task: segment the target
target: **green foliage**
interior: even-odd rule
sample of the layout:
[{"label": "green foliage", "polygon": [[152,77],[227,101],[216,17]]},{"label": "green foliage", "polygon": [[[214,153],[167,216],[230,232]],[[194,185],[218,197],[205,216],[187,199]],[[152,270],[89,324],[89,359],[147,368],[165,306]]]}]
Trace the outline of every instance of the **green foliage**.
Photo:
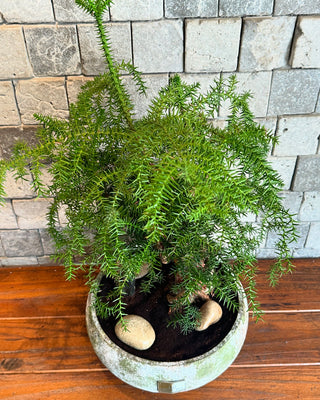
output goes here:
[{"label": "green foliage", "polygon": [[[146,89],[140,74],[131,64],[115,63],[112,57],[109,40],[102,23],[102,14],[111,1],[77,0],[77,4],[95,17],[100,40],[107,64],[107,72],[89,82],[83,87],[76,103],[70,106],[70,119],[63,121],[47,116],[35,115],[42,126],[38,133],[38,146],[32,147],[19,143],[12,159],[0,164],[0,174],[3,180],[6,169],[15,169],[21,178],[30,167],[34,177],[34,186],[40,194],[54,198],[48,217],[50,232],[56,243],[57,258],[65,264],[67,279],[73,278],[79,270],[87,270],[89,284],[94,292],[98,291],[94,278],[98,270],[115,280],[116,286],[110,293],[108,305],[97,300],[97,309],[102,316],[113,315],[121,319],[125,314],[124,294],[128,283],[134,279],[144,262],[150,264],[149,278],[142,287],[146,292],[166,273],[167,265],[159,261],[165,257],[170,263],[173,272],[178,278],[172,290],[177,293],[183,288],[184,292],[172,323],[181,323],[183,332],[187,332],[196,324],[198,316],[188,299],[205,285],[231,308],[238,306],[234,295],[240,278],[245,284],[251,308],[259,316],[259,308],[255,298],[256,250],[269,230],[279,233],[277,248],[279,259],[271,268],[270,281],[274,285],[280,277],[292,269],[288,246],[296,237],[295,220],[282,205],[279,195],[282,185],[281,179],[267,160],[268,151],[274,140],[272,134],[256,123],[248,105],[249,95],[236,92],[236,78],[215,81],[207,93],[201,93],[199,84],[188,85],[175,75],[153,100],[147,115],[138,121],[132,117],[133,105],[121,79],[122,70],[130,74],[139,92],[145,93]],[[224,101],[230,102],[230,114],[225,128],[219,128],[212,122]],[[47,191],[41,182],[42,166],[46,166],[54,178]],[[261,217],[261,225],[244,223],[243,219],[249,212]],[[63,229],[58,228],[59,212],[62,208],[66,212],[67,224]]]}]

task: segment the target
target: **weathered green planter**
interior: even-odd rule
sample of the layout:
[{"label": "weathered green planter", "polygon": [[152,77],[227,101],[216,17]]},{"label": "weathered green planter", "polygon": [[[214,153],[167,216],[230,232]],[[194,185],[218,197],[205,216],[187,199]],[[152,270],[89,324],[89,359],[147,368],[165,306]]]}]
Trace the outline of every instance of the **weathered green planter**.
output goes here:
[{"label": "weathered green planter", "polygon": [[122,349],[113,342],[109,338],[102,329],[98,320],[93,304],[93,298],[91,294],[88,296],[86,314],[87,330],[94,349],[101,362],[116,376],[130,385],[151,392],[156,392],[175,393],[195,389],[202,386],[215,379],[229,367],[238,355],[245,339],[248,325],[248,320],[247,301],[242,286],[238,293],[239,297],[240,305],[236,320],[230,332],[216,347],[200,356],[183,361],[166,362],[152,361],[135,356]]}]

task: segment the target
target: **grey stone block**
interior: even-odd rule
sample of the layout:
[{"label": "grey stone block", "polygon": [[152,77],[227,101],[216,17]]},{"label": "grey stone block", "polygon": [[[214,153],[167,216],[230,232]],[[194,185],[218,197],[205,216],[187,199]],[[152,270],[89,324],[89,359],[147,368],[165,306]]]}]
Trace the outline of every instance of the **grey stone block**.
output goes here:
[{"label": "grey stone block", "polygon": [[183,25],[181,20],[163,20],[161,21],[156,21],[140,23],[133,23],[132,29],[133,37],[133,45],[134,63],[137,68],[144,73],[149,73],[156,72],[160,73],[173,72],[181,72],[183,68]]},{"label": "grey stone block", "polygon": [[[79,40],[81,52],[82,64],[82,70],[85,75],[97,75],[106,71],[106,63],[101,48],[97,39],[97,34],[94,25],[78,25]],[[130,23],[107,23],[105,26],[109,36],[112,48],[114,52],[114,57],[116,61],[120,61],[123,59],[130,62],[132,58],[131,53],[131,40]]]},{"label": "grey stone block", "polygon": [[37,258],[38,257],[34,257],[30,256],[31,257],[5,257],[0,259],[0,262],[2,266],[18,266],[37,265],[39,264]]},{"label": "grey stone block", "polygon": [[298,19],[298,23],[294,40],[293,49],[293,53],[291,59],[291,64],[293,68],[320,68],[320,43],[319,39],[320,35],[320,17],[301,17]]},{"label": "grey stone block", "polygon": [[275,249],[271,248],[260,248],[256,253],[257,260],[258,259],[273,259],[277,257],[277,253],[276,253]]},{"label": "grey stone block", "polygon": [[[252,97],[249,101],[249,105],[251,110],[256,117],[265,117],[267,114],[268,102],[270,91],[272,72],[270,71],[265,71],[263,72],[237,73],[236,76],[238,83],[237,88],[237,92],[241,93],[249,91],[252,95]],[[230,104],[226,103],[220,112],[220,116],[227,116],[229,113],[229,108]],[[228,78],[232,74],[223,74],[224,77]]]},{"label": "grey stone block", "polygon": [[269,161],[274,169],[278,172],[284,184],[284,190],[288,190],[290,189],[294,171],[296,163],[296,157],[269,157]]},{"label": "grey stone block", "polygon": [[36,113],[53,116],[62,119],[68,118],[69,112],[65,86],[65,78],[56,77],[54,78],[37,78],[29,80],[20,80],[16,85],[16,95],[21,116],[22,123],[27,124],[34,124],[37,122],[32,114]]},{"label": "grey stone block", "polygon": [[[288,246],[291,250],[296,249],[303,248],[306,241],[309,230],[309,223],[299,223],[296,228],[297,228],[297,232],[298,236],[297,241],[288,245]],[[266,244],[266,248],[275,248],[277,240],[278,240],[279,236],[274,232],[269,232]]]},{"label": "grey stone block", "polygon": [[287,66],[290,47],[294,30],[296,17],[268,17],[266,18],[246,18],[244,22],[243,35],[242,34],[240,57],[240,71],[270,70]]},{"label": "grey stone block", "polygon": [[158,0],[118,0],[113,3],[110,9],[111,19],[117,21],[140,20],[152,20],[159,19],[163,17],[163,2]]},{"label": "grey stone block", "polygon": [[312,113],[314,111],[318,97],[318,95],[320,84],[320,70],[315,69],[305,70],[297,69],[299,70],[279,70],[273,72],[273,80],[272,80],[268,114],[271,115],[296,114]]},{"label": "grey stone block", "polygon": [[18,225],[21,229],[38,229],[47,227],[47,220],[46,216],[49,210],[50,205],[51,201],[43,198],[36,198],[38,199],[20,200],[13,200],[13,208],[15,213],[17,217]]},{"label": "grey stone block", "polygon": [[[320,191],[320,155],[303,156],[299,156],[296,168],[295,175],[293,183],[293,190],[298,191]],[[319,205],[319,213],[320,211],[320,203]]]},{"label": "grey stone block", "polygon": [[320,222],[318,223],[311,223],[309,232],[305,247],[314,249],[320,252]]},{"label": "grey stone block", "polygon": [[[1,240],[0,241],[0,257],[5,257],[5,253],[2,245]],[[0,266],[1,264],[1,258],[0,260]]]},{"label": "grey stone block", "polygon": [[67,80],[67,94],[69,102],[70,103],[74,103],[77,101],[77,97],[80,91],[81,91],[81,87],[87,83],[88,81],[94,79],[92,78],[81,76],[77,76],[75,77],[68,77]]},{"label": "grey stone block", "polygon": [[309,221],[319,222],[320,220],[320,192],[318,191],[316,192],[306,192],[304,195],[304,199],[301,206],[299,216],[299,220],[302,221],[306,221],[311,222]]},{"label": "grey stone block", "polygon": [[267,0],[258,0],[244,1],[224,0],[220,0],[219,6],[220,10],[219,11],[219,15],[225,17],[241,16],[248,15],[246,16],[255,15],[271,15],[273,11],[273,1]]},{"label": "grey stone block", "polygon": [[0,0],[0,11],[7,23],[35,23],[54,22],[54,17],[52,7],[51,0]]},{"label": "grey stone block", "polygon": [[196,17],[214,17],[218,16],[218,0],[206,0],[198,2],[193,0],[165,0],[165,16],[168,18],[173,18]]},{"label": "grey stone block", "polygon": [[280,118],[276,134],[279,141],[275,146],[273,154],[279,156],[291,156],[315,154],[318,147],[318,142],[320,122],[320,116],[312,115],[308,115],[306,116],[296,116]]},{"label": "grey stone block", "polygon": [[320,251],[319,249],[307,248],[301,248],[299,249],[294,249],[293,254],[293,258],[311,258],[320,257]]},{"label": "grey stone block", "polygon": [[233,71],[237,68],[241,25],[241,19],[210,19],[208,20],[196,19],[194,20],[188,20],[186,26],[186,41],[185,68],[186,72],[208,72]]},{"label": "grey stone block", "polygon": [[0,205],[0,229],[17,229],[18,227],[16,217],[13,211],[11,201],[5,201],[4,204]]},{"label": "grey stone block", "polygon": [[43,256],[43,249],[41,243],[39,232],[36,230],[12,230],[4,231],[0,231],[0,236],[1,240],[5,253],[6,257],[26,257],[30,256],[32,257],[39,256]]},{"label": "grey stone block", "polygon": [[41,240],[45,255],[50,255],[55,253],[55,246],[53,238],[50,235],[47,229],[40,229],[39,231]]},{"label": "grey stone block", "polygon": [[24,141],[29,144],[32,145],[36,144],[36,138],[35,134],[36,130],[36,127],[29,127],[25,126],[23,130],[17,127],[4,127],[0,128],[0,158],[8,159],[12,154],[12,148],[17,141]]},{"label": "grey stone block", "polygon": [[21,179],[16,180],[13,172],[10,171],[6,173],[6,178],[4,186],[5,194],[6,198],[11,198],[9,199],[18,198],[30,198],[35,197],[35,193],[32,188],[31,184],[32,178],[31,174],[26,174],[23,180]]},{"label": "grey stone block", "polygon": [[25,27],[25,36],[31,63],[36,76],[54,76],[80,74],[81,70],[80,65],[80,57],[78,45],[77,34],[75,26],[29,26]]},{"label": "grey stone block", "polygon": [[[83,10],[72,0],[53,0],[54,7],[56,20],[60,22],[93,22],[94,18]],[[107,11],[103,17],[105,21],[109,20],[109,11]]]},{"label": "grey stone block", "polygon": [[156,97],[160,89],[168,84],[168,74],[157,74],[155,75],[143,75],[142,77],[147,87],[147,95],[139,94],[136,90],[136,86],[133,80],[128,76],[123,76],[122,79],[124,82],[134,105],[134,118],[140,118],[146,115],[149,107],[153,98]]},{"label": "grey stone block", "polygon": [[20,119],[15,99],[14,90],[11,82],[7,81],[2,81],[0,84],[0,125],[16,125],[20,124]]},{"label": "grey stone block", "polygon": [[215,86],[215,81],[219,80],[220,78],[220,73],[209,73],[201,74],[191,73],[193,74],[186,73],[182,73],[178,75],[181,77],[182,81],[188,84],[200,83],[200,93],[205,94],[209,89],[210,91],[210,86]]},{"label": "grey stone block", "polygon": [[290,210],[288,211],[292,214],[298,215],[303,199],[303,193],[301,192],[283,191],[285,192],[281,192],[280,196],[282,199],[282,203],[285,208],[285,209]]},{"label": "grey stone block", "polygon": [[32,69],[28,58],[23,35],[22,28],[18,26],[9,26],[3,25],[0,30],[0,79],[23,78],[32,77]]},{"label": "grey stone block", "polygon": [[320,4],[318,0],[275,0],[275,7],[274,11],[275,15],[287,15],[292,14],[296,15],[303,14],[320,14]]}]

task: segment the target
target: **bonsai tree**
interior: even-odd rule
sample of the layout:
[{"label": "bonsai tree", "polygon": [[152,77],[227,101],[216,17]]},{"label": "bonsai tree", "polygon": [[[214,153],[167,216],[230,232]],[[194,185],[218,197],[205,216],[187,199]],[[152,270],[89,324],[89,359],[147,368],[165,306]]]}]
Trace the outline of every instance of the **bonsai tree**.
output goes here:
[{"label": "bonsai tree", "polygon": [[[38,144],[32,148],[24,143],[17,144],[10,160],[1,162],[2,182],[8,169],[15,169],[17,177],[22,178],[30,169],[34,178],[33,186],[39,195],[53,198],[48,217],[49,231],[55,241],[57,252],[56,256],[65,266],[67,279],[74,278],[78,271],[86,271],[89,285],[95,294],[99,291],[95,278],[99,270],[116,282],[109,296],[110,302],[104,302],[97,296],[96,305],[98,313],[104,317],[112,315],[121,320],[125,314],[125,297],[133,293],[135,279],[142,269],[147,267],[148,273],[142,284],[142,290],[151,291],[154,285],[169,273],[175,277],[171,292],[177,296],[171,306],[171,323],[180,325],[183,332],[187,333],[198,324],[199,310],[190,303],[195,293],[212,292],[232,309],[237,306],[236,294],[239,280],[244,283],[250,306],[256,316],[261,315],[255,289],[256,250],[268,232],[273,230],[278,236],[276,247],[278,258],[270,268],[269,275],[270,283],[274,286],[282,275],[293,270],[288,246],[296,237],[294,217],[283,207],[279,193],[283,182],[267,160],[269,149],[275,142],[273,135],[255,121],[248,105],[250,93],[237,94],[235,77],[214,81],[208,93],[202,94],[199,84],[186,84],[177,75],[171,78],[168,85],[160,90],[143,118],[135,119],[131,99],[121,78],[122,73],[130,74],[139,93],[146,93],[146,88],[141,75],[132,64],[114,60],[109,39],[101,17],[112,0],[76,0],[77,4],[94,17],[101,46],[106,63],[106,72],[84,85],[76,103],[71,105],[69,120],[60,120],[49,116],[35,115],[41,126],[38,132]],[[219,128],[213,123],[222,104],[228,99],[230,111],[225,127]],[[43,165],[48,168],[52,176],[52,184],[46,189],[41,180]],[[58,215],[60,209],[65,209],[67,223],[63,229],[59,228]],[[260,217],[260,224],[244,223],[248,212]]]}]

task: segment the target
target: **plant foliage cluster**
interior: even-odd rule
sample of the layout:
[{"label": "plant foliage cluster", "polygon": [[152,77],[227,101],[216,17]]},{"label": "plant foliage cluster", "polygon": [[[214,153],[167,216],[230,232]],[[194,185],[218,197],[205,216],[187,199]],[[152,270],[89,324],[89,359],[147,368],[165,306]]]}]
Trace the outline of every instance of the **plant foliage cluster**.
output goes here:
[{"label": "plant foliage cluster", "polygon": [[[177,293],[183,289],[183,295],[179,297],[175,323],[180,322],[186,333],[196,321],[193,310],[189,300],[191,295],[206,286],[231,307],[237,305],[234,297],[239,279],[244,282],[251,308],[259,315],[259,308],[255,298],[256,250],[269,230],[278,233],[277,249],[279,258],[270,269],[270,281],[274,285],[281,275],[291,270],[289,245],[296,237],[294,219],[282,205],[279,193],[283,183],[267,160],[269,150],[274,142],[274,136],[256,123],[248,105],[250,94],[237,94],[235,77],[215,81],[207,93],[201,93],[199,84],[188,85],[175,75],[154,99],[146,116],[138,120],[133,117],[133,105],[121,78],[123,72],[131,75],[139,92],[145,94],[146,88],[139,72],[129,63],[116,63],[113,58],[108,36],[102,23],[102,14],[110,4],[110,0],[76,0],[77,4],[95,17],[98,35],[107,65],[106,72],[84,86],[76,103],[71,105],[69,119],[63,121],[47,116],[35,115],[42,126],[38,133],[38,146],[30,147],[22,143],[16,146],[14,156],[7,162],[1,163],[1,176],[9,168],[16,169],[18,177],[23,177],[28,167],[34,176],[34,186],[39,194],[53,198],[48,217],[50,232],[56,243],[58,257],[65,265],[67,278],[73,278],[78,270],[87,269],[89,282],[93,291],[97,291],[94,278],[98,269],[115,280],[116,284],[107,304],[97,301],[97,307],[101,315],[114,315],[120,319],[125,313],[124,297],[129,283],[133,281],[144,263],[150,263],[150,270],[143,288],[148,291],[162,276],[169,264],[177,278],[173,291]],[[215,126],[214,121],[222,104],[230,103],[230,114],[225,128]],[[47,190],[41,182],[42,166],[47,166],[54,179]],[[67,223],[63,229],[59,228],[58,216],[60,208],[66,211]],[[260,224],[242,222],[249,213],[260,217]],[[81,261],[75,264],[74,255],[80,256]]]}]

